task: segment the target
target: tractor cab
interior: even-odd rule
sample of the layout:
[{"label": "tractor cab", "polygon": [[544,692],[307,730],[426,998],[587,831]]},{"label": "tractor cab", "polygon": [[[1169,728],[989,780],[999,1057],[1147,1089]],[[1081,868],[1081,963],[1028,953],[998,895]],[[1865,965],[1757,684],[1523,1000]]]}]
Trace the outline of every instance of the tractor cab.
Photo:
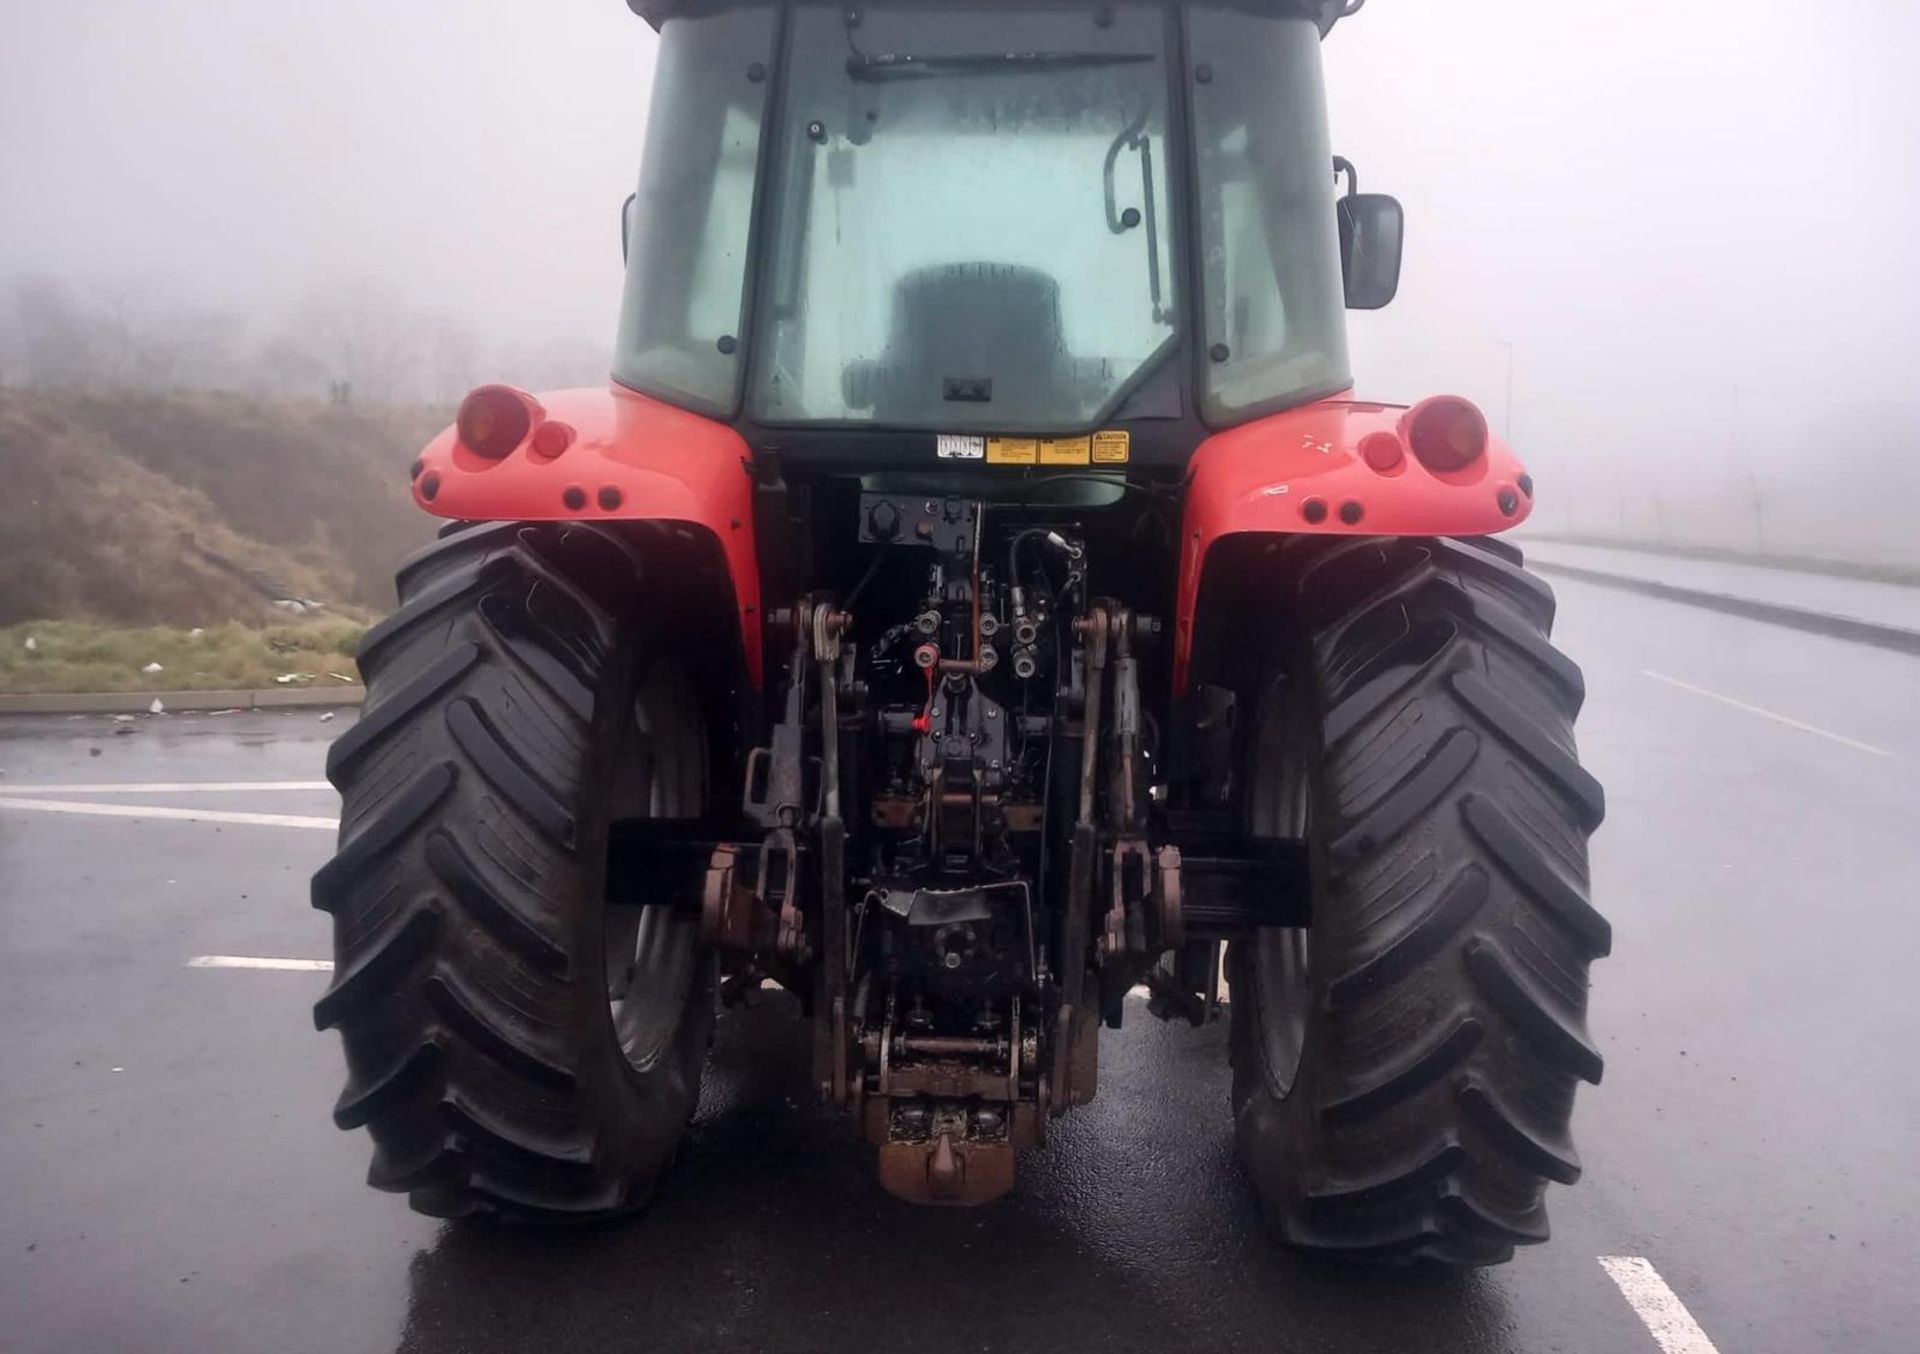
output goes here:
[{"label": "tractor cab", "polygon": [[628,274],[613,374],[620,384],[787,446],[885,447],[901,433],[1065,435],[1136,425],[1135,445],[1182,462],[1207,431],[1339,392],[1350,385],[1342,303],[1385,304],[1399,269],[1399,210],[1390,198],[1336,198],[1318,46],[1326,28],[1358,5],[1327,0],[1244,0],[1240,3],[886,1],[872,5],[632,2],[661,32],[640,189],[627,205]]}]

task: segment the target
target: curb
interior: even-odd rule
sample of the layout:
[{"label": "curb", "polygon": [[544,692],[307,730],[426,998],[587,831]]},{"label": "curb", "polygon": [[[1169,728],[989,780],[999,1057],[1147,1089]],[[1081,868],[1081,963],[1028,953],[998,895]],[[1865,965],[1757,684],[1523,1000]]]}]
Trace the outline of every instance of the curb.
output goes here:
[{"label": "curb", "polygon": [[364,701],[365,688],[357,685],[326,689],[293,688],[283,689],[88,693],[0,694],[0,715],[23,714],[148,714],[152,701],[159,698],[168,713],[191,712],[359,706]]},{"label": "curb", "polygon": [[1729,548],[1610,537],[1580,533],[1540,532],[1522,527],[1508,534],[1516,543],[1529,548],[1532,542],[1602,548],[1661,557],[1733,564],[1776,571],[1904,586],[1920,586],[1920,568],[1901,565],[1872,565],[1843,560],[1793,554],[1773,554]]},{"label": "curb", "polygon": [[1731,595],[1681,587],[1644,578],[1529,558],[1526,567],[1544,574],[1559,575],[1804,631],[1920,656],[1920,631]]}]

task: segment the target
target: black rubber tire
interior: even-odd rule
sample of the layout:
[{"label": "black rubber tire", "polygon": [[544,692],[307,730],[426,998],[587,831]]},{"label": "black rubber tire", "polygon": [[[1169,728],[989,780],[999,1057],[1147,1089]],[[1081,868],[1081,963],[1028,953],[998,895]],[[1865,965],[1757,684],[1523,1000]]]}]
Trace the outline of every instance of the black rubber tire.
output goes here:
[{"label": "black rubber tire", "polygon": [[[618,785],[658,758],[635,756],[637,709],[664,698],[683,707],[652,710],[650,726],[704,727],[692,688],[642,651],[668,652],[609,605],[636,594],[639,564],[615,535],[592,528],[504,523],[456,532],[402,566],[399,611],[367,632],[358,656],[369,694],[360,721],[331,747],[327,774],[344,797],[339,851],[312,879],[313,905],[333,915],[337,961],[334,980],[314,1009],[316,1027],[340,1029],[350,1076],[333,1115],[343,1130],[366,1126],[376,1146],[368,1183],[408,1194],[415,1209],[441,1218],[483,1213],[521,1221],[573,1220],[620,1214],[644,1204],[695,1106],[714,1007],[712,962],[695,951],[691,921],[647,908],[660,959],[649,999],[628,1009],[652,1054],[636,1063],[625,1054],[610,1010],[605,941],[609,805]],[[706,809],[684,773],[642,791],[661,815],[695,817]]]},{"label": "black rubber tire", "polygon": [[1307,983],[1290,988],[1287,945],[1301,933],[1271,929],[1230,955],[1234,1101],[1238,1145],[1277,1238],[1299,1248],[1385,1262],[1501,1263],[1517,1245],[1546,1241],[1545,1184],[1580,1175],[1568,1129],[1577,1081],[1599,1082],[1603,1063],[1585,1029],[1589,962],[1610,950],[1610,926],[1588,901],[1587,838],[1604,816],[1602,787],[1579,765],[1571,728],[1585,692],[1578,669],[1549,645],[1554,599],[1511,546],[1490,540],[1358,540],[1290,545],[1303,634],[1261,688],[1248,797],[1255,832],[1287,836],[1291,806],[1302,798],[1315,875],[1312,924],[1304,937]]}]

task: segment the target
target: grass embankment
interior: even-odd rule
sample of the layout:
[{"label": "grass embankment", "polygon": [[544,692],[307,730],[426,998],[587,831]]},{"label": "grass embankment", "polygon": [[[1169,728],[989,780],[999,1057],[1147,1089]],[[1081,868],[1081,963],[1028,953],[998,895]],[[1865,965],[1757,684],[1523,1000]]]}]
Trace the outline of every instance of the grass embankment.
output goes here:
[{"label": "grass embankment", "polygon": [[447,415],[433,410],[349,410],[211,392],[0,391],[0,625],[52,616],[127,626],[212,626],[232,620],[260,629],[284,623],[274,599],[311,599],[344,617],[391,606],[394,568],[407,553],[433,539],[435,520],[413,505],[406,466]]},{"label": "grass embankment", "polygon": [[[262,627],[229,622],[197,630],[169,627],[126,628],[74,621],[28,622],[0,628],[0,694],[255,689],[298,686],[345,689],[360,682],[354,656],[365,625],[338,619]],[[275,681],[288,674],[300,674],[291,682]],[[161,671],[143,671],[156,662]]]}]

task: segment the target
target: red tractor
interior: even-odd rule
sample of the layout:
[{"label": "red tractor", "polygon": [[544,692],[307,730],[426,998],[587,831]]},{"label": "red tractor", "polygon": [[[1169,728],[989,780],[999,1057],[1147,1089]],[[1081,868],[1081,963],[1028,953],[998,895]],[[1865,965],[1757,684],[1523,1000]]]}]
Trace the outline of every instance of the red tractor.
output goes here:
[{"label": "red tractor", "polygon": [[1587,837],[1603,817],[1602,790],[1575,758],[1581,673],[1549,645],[1553,595],[1494,534],[1527,518],[1535,486],[1472,403],[1444,396],[1403,408],[1353,394],[1342,310],[1386,305],[1397,288],[1403,214],[1394,199],[1360,194],[1328,143],[1319,44],[1358,0],[880,0],[860,7],[765,0],[629,0],[660,37],[643,172],[623,222],[630,255],[611,387],[538,394],[481,387],[412,468],[419,505],[454,521],[398,574],[399,610],[365,636],[366,707],[328,759],[345,804],[338,853],[312,885],[335,930],[338,967],[315,1020],[342,1033],[350,1075],[334,1117],[373,1136],[372,1182],[430,1214],[540,1221],[617,1215],[644,1205],[695,1108],[714,1020],[769,983],[799,998],[819,1092],[877,1146],[879,1183],[905,1200],[978,1205],[1011,1188],[1016,1156],[1097,1091],[1101,1032],[1132,1014],[1231,1023],[1232,1111],[1241,1154],[1278,1239],[1359,1258],[1489,1264],[1546,1237],[1544,1185],[1580,1174],[1567,1133],[1576,1084],[1602,1072],[1585,1020],[1588,963],[1609,950],[1609,925],[1588,901]]}]

